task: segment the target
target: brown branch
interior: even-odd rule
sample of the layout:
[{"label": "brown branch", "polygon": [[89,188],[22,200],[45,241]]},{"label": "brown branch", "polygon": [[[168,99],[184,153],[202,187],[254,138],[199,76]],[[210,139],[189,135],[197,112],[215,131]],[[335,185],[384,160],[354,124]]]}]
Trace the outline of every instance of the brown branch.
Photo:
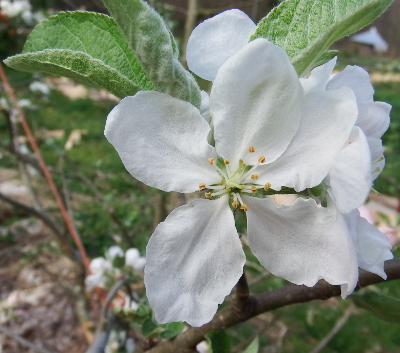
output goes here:
[{"label": "brown branch", "polygon": [[247,307],[247,303],[249,296],[249,288],[246,277],[245,273],[244,271],[238,282],[236,286],[236,292],[233,304],[234,310],[235,310],[240,313],[241,312],[245,311]]},{"label": "brown branch", "polygon": [[59,207],[63,218],[68,229],[78,249],[87,272],[91,272],[89,268],[90,261],[87,255],[79,235],[77,232],[75,227],[70,218],[59,192],[55,184],[51,174],[43,158],[37,143],[23,112],[18,102],[13,89],[9,83],[8,79],[4,71],[2,64],[0,62],[0,77],[3,82],[5,91],[13,104],[18,113],[19,120],[26,134],[28,140],[38,160],[40,166]]},{"label": "brown branch", "polygon": [[0,192],[0,199],[14,206],[19,208],[43,221],[44,225],[45,224],[51,229],[64,253],[70,258],[74,258],[72,249],[68,242],[64,237],[61,231],[45,213],[41,211],[20,202],[11,198]]},{"label": "brown branch", "polygon": [[108,294],[106,299],[103,304],[101,312],[100,322],[97,328],[94,340],[92,344],[86,352],[87,353],[103,353],[109,337],[109,335],[115,323],[116,317],[113,311],[109,309],[110,304],[116,295],[118,291],[121,287],[125,285],[126,281],[125,280],[121,280],[115,284]]},{"label": "brown branch", "polygon": [[9,329],[6,327],[2,325],[0,325],[0,332],[10,337],[11,337],[22,345],[31,349],[32,349],[37,352],[42,353],[54,353],[47,349],[36,345],[22,337],[14,333]]},{"label": "brown branch", "polygon": [[[334,286],[329,284],[325,281],[321,280],[312,288],[290,284],[274,290],[248,297],[244,310],[239,312],[234,309],[232,304],[220,310],[210,322],[198,328],[191,328],[179,335],[172,341],[166,341],[161,343],[147,352],[152,353],[169,353],[180,352],[182,353],[191,352],[196,345],[203,340],[206,333],[213,331],[225,329],[243,321],[245,321],[262,313],[293,304],[308,302],[317,299],[325,300],[340,295],[340,286]],[[360,269],[360,275],[356,290],[374,284],[385,282],[381,277]],[[387,275],[387,280],[393,280],[400,279],[400,259],[393,259],[385,262],[385,271]]]}]

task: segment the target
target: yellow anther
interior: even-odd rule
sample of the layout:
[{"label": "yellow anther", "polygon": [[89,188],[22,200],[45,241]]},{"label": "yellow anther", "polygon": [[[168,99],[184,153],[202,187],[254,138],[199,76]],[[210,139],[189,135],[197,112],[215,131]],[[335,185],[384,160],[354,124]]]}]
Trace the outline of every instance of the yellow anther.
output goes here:
[{"label": "yellow anther", "polygon": [[212,196],[211,192],[207,192],[206,194],[205,192],[205,198],[211,198]]},{"label": "yellow anther", "polygon": [[242,210],[245,212],[249,211],[248,210],[248,206],[244,204],[242,204],[240,208]]},{"label": "yellow anther", "polygon": [[239,203],[237,201],[233,201],[232,203],[232,207],[236,209],[238,207]]},{"label": "yellow anther", "polygon": [[257,174],[252,174],[251,177],[251,179],[255,180],[258,179],[259,175]]},{"label": "yellow anther", "polygon": [[229,188],[225,190],[227,191],[225,192],[231,192],[231,189]]},{"label": "yellow anther", "polygon": [[230,161],[228,159],[224,159],[224,164],[226,165],[230,164]]},{"label": "yellow anther", "polygon": [[202,190],[206,189],[206,184],[204,183],[199,183],[199,189]]},{"label": "yellow anther", "polygon": [[240,189],[244,189],[244,185],[239,185],[238,188]]},{"label": "yellow anther", "polygon": [[253,153],[257,150],[252,146],[251,145],[248,149],[248,151],[251,153]]},{"label": "yellow anther", "polygon": [[258,162],[260,163],[264,163],[266,159],[265,156],[261,156],[258,158]]},{"label": "yellow anther", "polygon": [[271,186],[271,185],[268,181],[264,186],[264,190],[267,191]]},{"label": "yellow anther", "polygon": [[221,185],[225,185],[225,181],[223,178],[220,183]]},{"label": "yellow anther", "polygon": [[250,189],[254,194],[257,190],[257,187],[253,185],[253,187],[252,185]]},{"label": "yellow anther", "polygon": [[210,165],[214,165],[215,162],[213,158],[209,158],[208,160]]},{"label": "yellow anther", "polygon": [[378,167],[376,167],[372,172],[372,173],[379,172],[381,169]]}]

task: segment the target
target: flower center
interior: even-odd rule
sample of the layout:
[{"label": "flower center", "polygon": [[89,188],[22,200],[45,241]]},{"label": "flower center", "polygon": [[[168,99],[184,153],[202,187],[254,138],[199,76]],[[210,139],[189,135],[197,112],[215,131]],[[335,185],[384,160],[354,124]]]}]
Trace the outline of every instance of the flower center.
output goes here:
[{"label": "flower center", "polygon": [[[199,183],[199,189],[205,192],[204,196],[207,198],[216,198],[228,193],[230,194],[232,207],[241,209],[246,212],[248,210],[248,206],[243,201],[241,197],[241,193],[256,194],[257,190],[262,188],[266,191],[270,188],[271,184],[269,183],[262,185],[256,183],[259,177],[254,171],[255,168],[266,161],[265,156],[260,156],[255,166],[249,166],[244,163],[243,160],[239,160],[238,167],[235,171],[231,170],[231,163],[229,160],[220,158],[216,161],[212,158],[208,159],[209,164],[215,167],[217,172],[221,177],[221,182],[217,184],[207,185],[204,183]],[[248,153],[254,153],[256,150],[252,145],[248,149]]]}]

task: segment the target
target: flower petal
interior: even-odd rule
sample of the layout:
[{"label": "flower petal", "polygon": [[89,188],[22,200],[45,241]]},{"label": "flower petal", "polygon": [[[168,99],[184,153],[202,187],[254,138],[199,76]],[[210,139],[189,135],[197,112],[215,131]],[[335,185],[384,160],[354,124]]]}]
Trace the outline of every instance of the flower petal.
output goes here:
[{"label": "flower petal", "polygon": [[330,193],[341,213],[347,213],[363,204],[369,193],[372,187],[371,170],[371,156],[367,140],[361,129],[357,127],[354,127],[348,142],[340,152],[330,168],[329,176],[331,189]]},{"label": "flower petal", "polygon": [[259,174],[259,183],[264,184],[270,182],[273,190],[280,190],[282,185],[295,188],[298,192],[320,184],[328,173],[332,163],[348,138],[357,118],[357,108],[353,92],[348,88],[344,87],[338,90],[312,93],[307,95],[299,129],[285,152],[272,164],[259,166],[254,172]]},{"label": "flower petal", "polygon": [[337,61],[337,56],[326,63],[315,68],[311,72],[310,77],[306,78],[300,78],[300,82],[304,90],[305,94],[311,93],[313,92],[324,91],[327,84],[330,79],[330,77],[335,66]]},{"label": "flower petal", "polygon": [[335,218],[333,213],[329,209],[318,207],[314,200],[305,200],[300,198],[291,206],[285,206],[277,207],[273,200],[244,196],[243,200],[248,206],[247,216],[248,220],[248,240],[253,252],[264,267],[275,275],[299,285],[303,284],[310,287],[314,286],[318,280],[323,279],[334,285],[342,285],[342,296],[344,297],[352,292],[358,280],[358,271],[355,251],[345,223]]},{"label": "flower petal", "polygon": [[185,193],[197,191],[200,183],[211,184],[220,181],[220,177],[214,168],[209,165],[208,158],[216,158],[214,148],[207,143],[207,138],[210,128],[197,109],[189,103],[174,98],[162,93],[147,91],[142,91],[131,97],[126,97],[112,110],[108,116],[105,129],[105,134],[109,142],[113,144],[126,168],[134,177],[148,185],[166,191],[176,191]]},{"label": "flower petal", "polygon": [[[299,82],[297,74],[290,62],[285,51],[264,39],[259,38],[251,42],[222,66],[212,87],[210,101],[211,112],[214,125],[214,133],[218,155],[236,163],[242,158],[247,165],[255,165],[259,157],[264,156],[267,163],[274,161],[282,154],[298,129],[304,97],[303,90]],[[251,145],[256,149],[256,153],[251,153],[247,150]]]},{"label": "flower petal", "polygon": [[250,36],[254,33],[256,26],[252,20],[243,12],[237,9],[231,9],[206,20],[198,25],[193,31],[188,40],[186,58],[189,69],[199,76],[207,80],[213,81],[217,74],[218,70],[225,62],[228,59],[235,54],[248,43]]},{"label": "flower petal", "polygon": [[197,199],[186,205],[175,209],[164,222],[159,225],[150,239],[147,248],[145,274],[145,283],[150,304],[154,311],[157,322],[162,323],[181,321],[185,321],[190,325],[198,327],[210,321],[217,310],[218,306],[230,292],[241,276],[245,259],[240,240],[235,227],[233,215],[228,205],[228,195],[216,200]]},{"label": "flower petal", "polygon": [[359,211],[356,209],[349,213],[350,214],[343,215],[348,227],[356,249],[359,267],[365,270],[376,274],[385,279],[388,278],[384,270],[384,261],[394,258],[391,250],[392,246],[387,237],[379,231],[376,227],[371,224],[364,218],[359,216]]},{"label": "flower petal", "polygon": [[390,123],[390,115],[391,105],[384,102],[373,102],[369,104],[368,113],[368,118],[361,121],[358,125],[363,131],[366,136],[369,137],[381,138],[388,128]]},{"label": "flower petal", "polygon": [[357,102],[358,106],[359,116],[358,115],[357,125],[361,124],[364,119],[368,119],[368,112],[369,104],[373,102],[373,96],[374,90],[370,82],[369,75],[365,70],[360,67],[356,66],[347,66],[344,70],[334,76],[328,83],[326,89],[329,90],[337,89],[346,86],[352,89],[356,97]]}]

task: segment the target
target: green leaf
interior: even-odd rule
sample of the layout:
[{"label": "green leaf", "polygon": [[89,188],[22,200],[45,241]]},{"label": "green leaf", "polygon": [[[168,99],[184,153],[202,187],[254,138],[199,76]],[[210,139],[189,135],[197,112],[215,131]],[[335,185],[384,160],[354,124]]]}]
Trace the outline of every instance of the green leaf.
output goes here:
[{"label": "green leaf", "polygon": [[23,71],[34,72],[41,71],[52,74],[56,74],[68,77],[104,88],[121,98],[134,94],[139,90],[152,90],[156,89],[129,47],[114,20],[106,15],[90,12],[73,11],[75,12],[61,12],[36,26],[28,38],[23,49],[23,53],[6,59],[5,63],[12,68]]},{"label": "green leaf", "polygon": [[205,337],[206,338],[209,345],[210,351],[210,353],[230,353],[231,347],[231,345],[229,337],[224,331],[213,331],[206,334]]},{"label": "green leaf", "polygon": [[258,353],[259,347],[259,340],[258,336],[256,336],[252,343],[247,347],[243,353]]},{"label": "green leaf", "polygon": [[160,338],[166,339],[170,339],[176,336],[183,330],[184,326],[185,325],[181,322],[172,322],[174,323],[169,323],[165,325],[164,326],[165,331],[164,331],[160,334]]},{"label": "green leaf", "polygon": [[160,326],[159,326],[151,320],[149,319],[147,319],[143,322],[142,327],[142,333],[144,337],[150,338],[157,337],[160,333],[164,331],[164,328]]},{"label": "green leaf", "polygon": [[178,56],[177,47],[172,35],[162,17],[146,3],[141,0],[102,0],[117,23],[126,40],[158,91],[165,93],[182,100],[190,102],[198,108],[201,102],[200,90],[194,78],[180,63],[177,58]]},{"label": "green leaf", "polygon": [[400,324],[400,299],[393,297],[379,294],[372,292],[366,292],[362,294],[354,293],[350,297],[353,301],[355,305],[368,311],[375,316],[385,321],[393,323]]},{"label": "green leaf", "polygon": [[259,23],[255,32],[250,40],[260,37],[265,37],[277,45],[285,49],[300,76],[307,74],[317,63],[321,63],[321,57],[333,42],[362,28],[378,17],[394,0],[298,0],[286,0],[273,10]]}]

